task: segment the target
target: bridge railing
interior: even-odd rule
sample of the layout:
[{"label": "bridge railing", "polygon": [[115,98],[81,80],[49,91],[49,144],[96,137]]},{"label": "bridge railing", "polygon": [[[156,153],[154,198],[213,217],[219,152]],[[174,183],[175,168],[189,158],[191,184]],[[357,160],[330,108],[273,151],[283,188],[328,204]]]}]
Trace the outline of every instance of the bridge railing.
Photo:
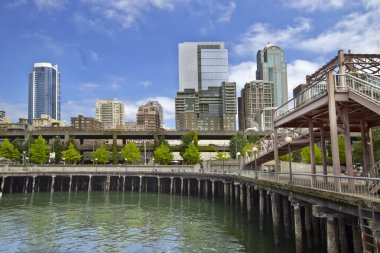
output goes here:
[{"label": "bridge railing", "polygon": [[285,115],[299,107],[303,106],[305,104],[309,101],[327,92],[327,86],[325,81],[321,81],[321,82],[315,84],[309,87],[305,90],[303,91],[295,97],[284,104],[274,111],[274,118],[275,120]]},{"label": "bridge railing", "polygon": [[290,177],[288,173],[253,171],[243,171],[241,175],[245,176],[270,181],[282,184],[299,186],[309,188],[338,193],[350,195],[354,195],[360,197],[366,197],[380,199],[380,197],[375,187],[380,184],[380,178],[361,177],[343,176],[345,175],[339,176],[318,174],[300,173],[292,173],[292,181],[290,181]]}]

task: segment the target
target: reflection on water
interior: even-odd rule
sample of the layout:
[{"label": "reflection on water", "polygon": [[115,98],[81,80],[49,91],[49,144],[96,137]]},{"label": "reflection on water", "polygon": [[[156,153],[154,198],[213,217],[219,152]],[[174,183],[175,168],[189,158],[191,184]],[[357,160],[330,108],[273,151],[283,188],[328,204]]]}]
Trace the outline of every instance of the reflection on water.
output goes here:
[{"label": "reflection on water", "polygon": [[100,192],[79,192],[77,193],[40,193],[32,195],[17,194],[3,195],[0,201],[0,252],[177,252],[279,252],[283,253],[294,252],[293,242],[283,240],[281,245],[277,247],[273,246],[273,238],[270,220],[265,221],[265,231],[259,232],[258,210],[254,208],[250,215],[240,210],[238,206],[227,204],[222,201],[215,201],[194,197],[171,196],[166,194],[117,192],[104,193]]}]

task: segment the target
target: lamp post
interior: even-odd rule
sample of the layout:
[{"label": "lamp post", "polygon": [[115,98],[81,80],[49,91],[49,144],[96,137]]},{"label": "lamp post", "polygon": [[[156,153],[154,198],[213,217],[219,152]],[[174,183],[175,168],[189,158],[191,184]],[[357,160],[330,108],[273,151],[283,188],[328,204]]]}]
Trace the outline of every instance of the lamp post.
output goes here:
[{"label": "lamp post", "polygon": [[63,165],[65,165],[65,158],[62,158],[63,162]]},{"label": "lamp post", "polygon": [[257,155],[258,149],[255,145],[252,149],[254,156],[254,160],[255,158],[254,163],[254,167],[255,175],[256,179],[258,177],[257,168]]},{"label": "lamp post", "polygon": [[291,158],[292,160],[291,153],[291,145],[290,145],[292,141],[292,138],[289,136],[288,135],[285,139],[285,141],[288,145],[288,149],[289,163],[289,184],[292,184],[293,180],[292,170],[291,163]]},{"label": "lamp post", "polygon": [[237,152],[236,155],[238,162],[238,168],[239,174],[241,174],[240,161],[240,157],[241,153],[239,152]]}]

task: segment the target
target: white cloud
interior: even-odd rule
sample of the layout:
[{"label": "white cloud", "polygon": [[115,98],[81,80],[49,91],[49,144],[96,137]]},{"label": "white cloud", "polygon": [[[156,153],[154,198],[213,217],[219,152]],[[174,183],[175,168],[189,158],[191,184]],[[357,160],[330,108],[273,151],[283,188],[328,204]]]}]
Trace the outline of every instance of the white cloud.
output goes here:
[{"label": "white cloud", "polygon": [[41,11],[46,10],[57,10],[62,9],[66,6],[67,2],[67,0],[33,0],[35,5],[36,5],[37,9]]},{"label": "white cloud", "polygon": [[100,85],[95,83],[89,82],[84,82],[86,83],[82,83],[78,85],[78,89],[82,91],[85,91],[92,90],[96,89],[100,87]]},{"label": "white cloud", "polygon": [[263,48],[268,42],[279,45],[282,47],[290,46],[297,46],[296,42],[300,40],[303,34],[311,29],[311,20],[304,18],[297,18],[295,26],[287,26],[286,28],[278,29],[273,28],[268,24],[260,23],[256,23],[251,26],[245,34],[241,38],[239,43],[234,47],[234,51],[239,55],[244,55],[248,54],[250,56],[256,54],[258,50]]},{"label": "white cloud", "polygon": [[69,123],[71,117],[74,117],[79,115],[83,115],[89,117],[95,117],[95,108],[96,100],[94,99],[85,99],[77,101],[69,100],[62,104],[61,117],[61,118],[65,120]]},{"label": "white cloud", "polygon": [[245,83],[256,79],[256,70],[257,66],[256,62],[250,61],[246,61],[248,62],[242,62],[237,65],[230,66],[229,77],[229,81],[234,82],[236,82],[237,86],[237,95],[240,96],[240,92],[243,87]]},{"label": "white cloud", "polygon": [[321,33],[314,37],[301,40],[298,44],[299,48],[309,52],[322,53],[328,53],[336,51],[340,49],[352,49],[353,52],[362,53],[375,53],[380,51],[380,37],[375,35],[380,33],[380,23],[377,21],[380,20],[380,1],[373,1],[364,5],[368,10],[364,13],[354,12],[342,17],[333,27],[326,29]]},{"label": "white cloud", "polygon": [[2,110],[6,112],[6,117],[10,119],[14,122],[18,122],[18,119],[21,118],[28,118],[28,104],[26,103],[10,103],[2,101],[1,103],[0,101],[0,110]]},{"label": "white cloud", "polygon": [[150,85],[151,87],[152,82],[148,80],[144,80],[144,81],[139,82],[139,85],[144,87],[145,88],[149,87]]},{"label": "white cloud", "polygon": [[144,12],[149,10],[153,8],[169,11],[173,10],[176,4],[180,2],[184,2],[186,0],[141,0],[137,1],[125,0],[81,0],[81,2],[90,6],[91,11],[98,15],[98,20],[94,19],[90,20],[86,22],[82,19],[87,19],[84,17],[79,17],[79,21],[91,24],[95,22],[98,23],[103,21],[115,23],[119,24],[122,28],[126,29],[137,23],[140,20],[144,19]]},{"label": "white cloud", "polygon": [[289,99],[293,97],[293,89],[300,84],[302,84],[306,83],[306,75],[309,75],[313,73],[322,66],[322,63],[316,62],[306,61],[308,60],[297,59],[288,64],[287,68],[288,84],[288,95]]},{"label": "white cloud", "polygon": [[230,22],[232,14],[236,8],[236,4],[233,2],[229,2],[228,4],[224,5],[218,2],[216,2],[214,7],[213,8],[219,13],[218,22]]},{"label": "white cloud", "polygon": [[348,4],[348,0],[283,0],[285,6],[286,6],[307,12],[310,12],[318,10],[325,11],[339,9],[344,7]]},{"label": "white cloud", "polygon": [[90,53],[90,59],[94,62],[98,62],[99,60],[100,59],[98,54],[94,51],[90,50],[89,55]]},{"label": "white cloud", "polygon": [[41,45],[47,50],[51,51],[53,54],[58,55],[58,56],[63,54],[65,50],[65,45],[55,40],[51,37],[42,33],[34,32],[25,32],[24,35],[25,37],[30,38],[35,38],[42,42]]}]

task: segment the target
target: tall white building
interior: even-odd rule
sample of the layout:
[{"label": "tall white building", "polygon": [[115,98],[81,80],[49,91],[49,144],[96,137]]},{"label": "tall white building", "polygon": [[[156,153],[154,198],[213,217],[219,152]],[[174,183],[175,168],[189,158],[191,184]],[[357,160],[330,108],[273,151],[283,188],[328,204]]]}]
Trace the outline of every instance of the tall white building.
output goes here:
[{"label": "tall white building", "polygon": [[116,99],[105,99],[101,100],[96,100],[96,120],[100,121],[102,124],[104,129],[110,129],[122,126],[124,125],[124,119],[125,111],[123,102],[120,101]]},{"label": "tall white building", "polygon": [[60,74],[58,71],[58,66],[50,63],[43,62],[39,63],[35,63],[32,71],[29,75],[29,86],[28,117],[30,124],[33,119],[37,119],[41,117],[41,115],[49,115],[52,119],[59,120],[61,116],[60,113],[61,110],[60,105]]},{"label": "tall white building", "polygon": [[228,50],[224,48],[224,42],[185,42],[179,44],[179,92],[182,92],[186,89],[194,89],[195,91],[206,90],[210,87],[221,86],[222,82],[228,82]]}]

